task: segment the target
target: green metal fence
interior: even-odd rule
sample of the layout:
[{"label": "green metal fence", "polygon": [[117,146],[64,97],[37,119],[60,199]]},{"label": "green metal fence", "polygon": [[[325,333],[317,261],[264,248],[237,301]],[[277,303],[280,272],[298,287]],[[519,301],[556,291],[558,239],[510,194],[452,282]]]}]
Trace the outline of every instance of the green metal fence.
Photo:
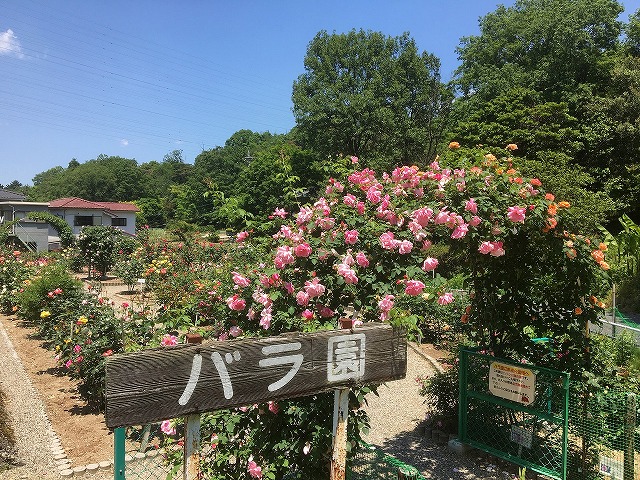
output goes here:
[{"label": "green metal fence", "polygon": [[[481,354],[472,350],[463,349],[460,354],[460,396],[459,437],[460,441],[521,466],[553,478],[575,480],[640,480],[640,429],[637,424],[639,406],[635,394],[577,381],[569,381],[569,374]],[[533,401],[527,406],[518,401],[503,398],[490,391],[491,365],[496,363],[535,373],[535,392]]]},{"label": "green metal fence", "polygon": [[463,348],[460,353],[460,392],[459,435],[460,441],[535,472],[541,473],[550,477],[565,480],[567,476],[568,422],[569,414],[569,374],[554,370],[532,366],[483,354]]},{"label": "green metal fence", "polygon": [[162,435],[159,423],[138,427],[116,428],[114,432],[114,480],[153,480],[169,478],[173,468],[165,460],[165,451],[160,447]]},{"label": "green metal fence", "polygon": [[[166,460],[166,452],[159,446],[162,435],[159,424],[153,424],[141,427],[116,428],[114,434],[114,480],[155,480],[171,478],[182,479],[182,471],[171,466]],[[359,448],[354,451],[349,457],[346,478],[350,480],[426,480],[415,467],[405,464],[396,458],[369,444],[362,442]],[[285,479],[292,480],[300,478],[294,472]]]},{"label": "green metal fence", "polygon": [[569,439],[570,444],[569,455],[569,478],[588,480],[602,478],[629,480],[640,480],[640,431],[636,425],[637,411],[636,396],[631,393],[610,390],[600,387],[589,386],[572,382],[572,392],[570,408]]}]

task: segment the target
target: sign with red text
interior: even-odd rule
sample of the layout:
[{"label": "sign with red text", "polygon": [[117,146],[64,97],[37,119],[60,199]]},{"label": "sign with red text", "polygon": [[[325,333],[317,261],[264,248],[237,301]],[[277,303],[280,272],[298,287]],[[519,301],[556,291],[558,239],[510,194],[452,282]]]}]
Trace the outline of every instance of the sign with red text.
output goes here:
[{"label": "sign with red text", "polygon": [[136,425],[225,408],[240,407],[268,401],[310,395],[339,388],[400,379],[405,377],[407,356],[406,331],[382,324],[375,324],[348,330],[334,330],[311,333],[294,333],[271,337],[212,342],[207,344],[173,346],[115,355],[106,359],[106,423],[109,428]]},{"label": "sign with red text", "polygon": [[490,363],[489,378],[489,390],[493,395],[523,404],[529,405],[535,401],[535,392],[536,374],[530,369],[505,363],[495,362]]}]

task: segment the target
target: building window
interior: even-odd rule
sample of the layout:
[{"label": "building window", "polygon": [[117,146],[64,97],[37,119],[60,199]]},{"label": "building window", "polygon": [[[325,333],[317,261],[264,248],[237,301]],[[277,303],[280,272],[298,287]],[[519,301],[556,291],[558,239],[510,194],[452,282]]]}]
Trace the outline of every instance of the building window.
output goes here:
[{"label": "building window", "polygon": [[78,215],[74,217],[74,226],[85,226],[102,225],[102,217],[86,216],[82,216]]},{"label": "building window", "polygon": [[111,221],[111,225],[113,226],[117,226],[122,227],[127,226],[127,218],[112,218]]}]

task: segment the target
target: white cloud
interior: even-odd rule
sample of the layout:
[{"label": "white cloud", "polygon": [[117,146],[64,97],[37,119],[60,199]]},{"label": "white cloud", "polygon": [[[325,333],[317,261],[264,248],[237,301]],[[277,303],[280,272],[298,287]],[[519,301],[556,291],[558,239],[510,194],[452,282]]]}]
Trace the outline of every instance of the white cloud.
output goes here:
[{"label": "white cloud", "polygon": [[128,146],[129,144],[129,140],[125,139],[121,139],[120,142],[121,145],[124,146]]},{"label": "white cloud", "polygon": [[24,54],[22,52],[20,43],[11,28],[4,32],[0,32],[0,55],[7,55],[14,56],[18,58],[24,58]]}]

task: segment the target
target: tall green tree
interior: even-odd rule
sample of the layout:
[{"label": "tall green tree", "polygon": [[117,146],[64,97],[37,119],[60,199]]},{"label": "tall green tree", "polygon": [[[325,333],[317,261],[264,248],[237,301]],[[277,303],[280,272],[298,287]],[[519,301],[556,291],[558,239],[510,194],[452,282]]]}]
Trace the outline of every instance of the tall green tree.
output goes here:
[{"label": "tall green tree", "polygon": [[434,55],[419,51],[415,42],[407,33],[397,37],[390,37],[378,32],[352,30],[345,34],[329,34],[325,31],[319,32],[309,44],[304,60],[305,71],[294,83],[292,96],[298,133],[306,145],[324,156],[339,154],[358,156],[371,163],[375,157],[383,159],[383,165],[372,165],[386,168],[391,165],[412,163],[432,156],[441,137],[453,95],[440,82],[440,62]]},{"label": "tall green tree", "polygon": [[[621,38],[624,25],[618,18],[624,7],[616,0],[517,0],[512,7],[500,6],[480,20],[480,34],[463,38],[457,52],[462,63],[455,75],[454,83],[459,94],[453,107],[450,138],[470,143],[490,143],[495,145],[518,144],[521,168],[540,175],[546,184],[560,185],[570,194],[569,200],[591,202],[584,210],[594,212],[600,222],[616,216],[619,208],[629,212],[637,208],[639,198],[635,192],[638,160],[634,148],[636,114],[633,65],[634,37],[630,33],[625,52]],[[546,168],[549,161],[562,168]],[[588,195],[589,191],[600,193],[598,198]],[[599,208],[592,208],[597,199]]]}]

